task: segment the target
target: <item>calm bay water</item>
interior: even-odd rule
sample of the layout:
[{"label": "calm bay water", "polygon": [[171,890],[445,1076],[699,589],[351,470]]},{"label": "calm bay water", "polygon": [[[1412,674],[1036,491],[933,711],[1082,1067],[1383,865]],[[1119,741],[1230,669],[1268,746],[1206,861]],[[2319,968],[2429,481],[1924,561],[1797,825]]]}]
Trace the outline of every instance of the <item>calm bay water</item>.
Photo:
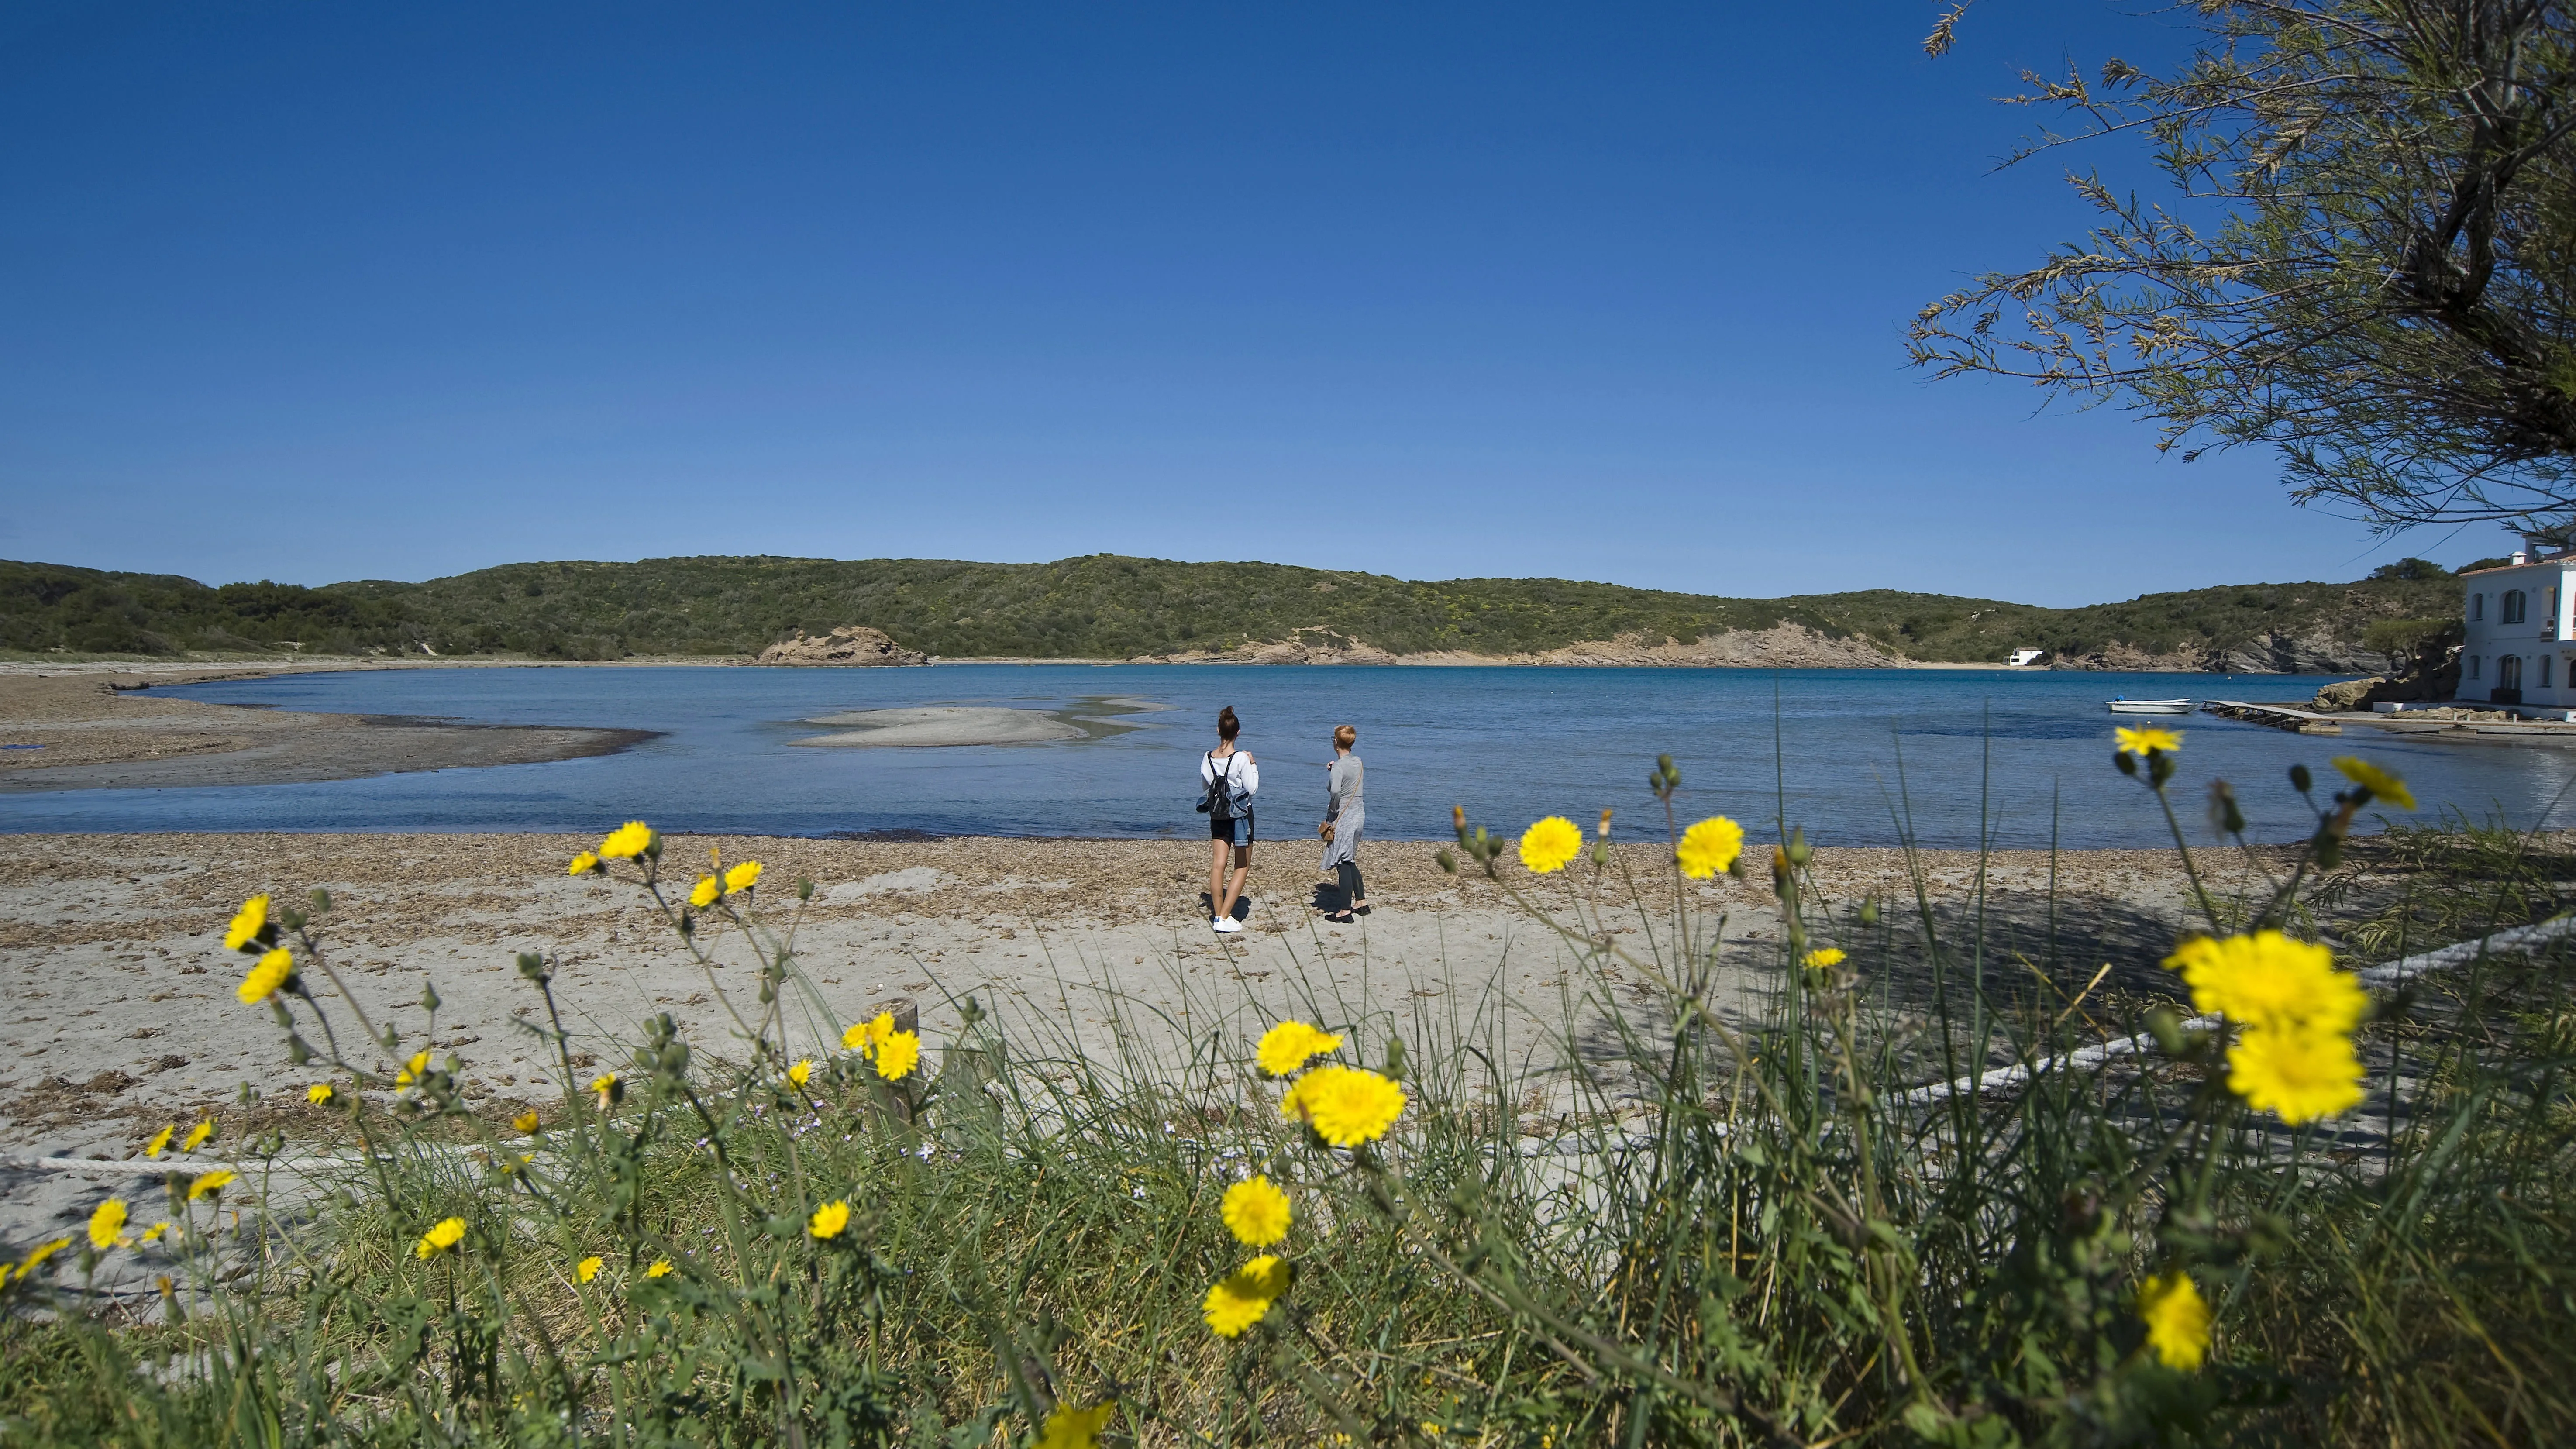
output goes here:
[{"label": "calm bay water", "polygon": [[[1629,838],[1662,824],[1644,782],[1654,756],[1670,751],[1684,770],[1684,818],[1727,812],[1762,834],[1781,809],[1820,841],[1895,844],[1902,813],[1924,845],[1973,846],[1982,828],[1998,846],[2158,846],[2168,837],[2144,789],[2110,769],[2111,696],[2303,698],[2318,679],[1988,672],[958,665],[925,669],[501,668],[307,674],[169,690],[210,701],[316,711],[448,717],[475,722],[643,728],[665,733],[622,756],[307,784],[21,794],[0,799],[0,830],[598,831],[630,817],[681,832],[816,835],[891,831],[1056,836],[1204,836],[1194,771],[1219,705],[1233,704],[1262,767],[1261,836],[1312,846],[1332,725],[1354,723],[1368,768],[1368,833],[1377,838],[1444,838],[1452,802],[1499,830],[1554,812],[1585,821],[1614,806]],[[2331,755],[2360,752],[2405,776],[2428,812],[2442,805],[2521,826],[2576,824],[2576,750],[2409,742],[2358,729],[2340,739],[2312,738],[2199,716],[2161,722],[2187,732],[2176,802],[2197,839],[2200,794],[2214,775],[2233,780],[2264,839],[2302,837],[2310,819],[2286,783],[2287,766],[2303,760],[2325,781]],[[830,732],[798,721],[837,711],[942,704],[1026,707],[1089,723],[1090,737],[1039,745],[861,750],[792,748],[790,740]]]}]

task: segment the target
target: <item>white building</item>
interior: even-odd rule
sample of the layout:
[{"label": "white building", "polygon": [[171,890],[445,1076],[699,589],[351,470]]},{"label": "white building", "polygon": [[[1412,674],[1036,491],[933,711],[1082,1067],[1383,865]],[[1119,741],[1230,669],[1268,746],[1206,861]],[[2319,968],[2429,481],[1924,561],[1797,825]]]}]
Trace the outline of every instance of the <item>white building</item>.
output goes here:
[{"label": "white building", "polygon": [[2045,650],[2025,647],[2013,650],[2008,657],[2006,662],[2009,667],[2026,667],[2044,656]]},{"label": "white building", "polygon": [[2576,660],[2576,641],[2571,641],[2570,609],[2576,598],[2576,550],[2529,536],[2507,564],[2463,575],[2465,635],[2457,700],[2558,708],[2576,706],[2576,686],[2568,678],[2570,662]]}]

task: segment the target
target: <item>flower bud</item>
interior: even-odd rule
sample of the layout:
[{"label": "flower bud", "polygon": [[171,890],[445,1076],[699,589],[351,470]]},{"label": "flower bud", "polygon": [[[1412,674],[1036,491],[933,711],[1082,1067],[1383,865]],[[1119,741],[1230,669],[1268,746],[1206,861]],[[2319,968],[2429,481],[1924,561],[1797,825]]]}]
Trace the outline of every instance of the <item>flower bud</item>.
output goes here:
[{"label": "flower bud", "polygon": [[2289,767],[2288,776],[2293,788],[2303,794],[2311,790],[2313,782],[2310,772],[2304,765],[2294,763]]},{"label": "flower bud", "polygon": [[327,912],[331,907],[331,898],[325,889],[316,888],[309,894],[313,913],[318,914]]},{"label": "flower bud", "polygon": [[432,984],[425,981],[420,1003],[424,1011],[435,1014],[440,1008],[442,1003]]},{"label": "flower bud", "polygon": [[1445,847],[1435,851],[1435,861],[1446,874],[1456,875],[1458,868],[1458,862],[1454,853]]},{"label": "flower bud", "polygon": [[1862,902],[1859,912],[1860,923],[1866,927],[1877,926],[1880,916],[1880,910],[1876,897],[1868,897]]},{"label": "flower bud", "polygon": [[299,1067],[305,1064],[311,1059],[312,1053],[307,1043],[298,1035],[290,1032],[288,1040],[288,1054],[291,1064]]},{"label": "flower bud", "polygon": [[1791,840],[1783,852],[1791,865],[1802,867],[1808,863],[1812,855],[1812,847],[1806,842],[1802,826],[1793,829]]},{"label": "flower bud", "polygon": [[2114,759],[2115,766],[2123,775],[2134,776],[2136,772],[2136,763],[2134,758],[2126,752],[2115,752]]}]

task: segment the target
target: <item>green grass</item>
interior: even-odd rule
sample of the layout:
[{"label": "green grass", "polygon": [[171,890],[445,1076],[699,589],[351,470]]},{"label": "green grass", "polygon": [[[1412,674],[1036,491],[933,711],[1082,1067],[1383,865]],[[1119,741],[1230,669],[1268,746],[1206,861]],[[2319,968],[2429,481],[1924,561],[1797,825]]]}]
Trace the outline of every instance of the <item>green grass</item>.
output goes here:
[{"label": "green grass", "polygon": [[[2169,1051],[1913,1107],[1896,1090],[2085,1041],[2067,992],[1904,901],[1815,906],[1797,840],[1770,877],[1791,929],[1781,947],[1728,946],[1717,921],[1660,908],[1669,886],[1583,859],[1561,876],[1525,873],[1504,841],[1461,832],[1461,889],[1517,900],[1563,935],[1594,1030],[1534,1058],[1478,1016],[1393,1022],[1306,986],[1307,1016],[1346,1037],[1334,1058],[1399,1075],[1411,1100],[1385,1140],[1336,1148],[1277,1111],[1281,1088],[1248,1066],[1263,1018],[1218,1001],[1193,1033],[1126,1017],[1083,1038],[977,1011],[908,1078],[888,1084],[851,1052],[781,946],[794,909],[783,897],[751,914],[778,937],[718,932],[725,908],[688,919],[702,949],[767,943],[727,972],[745,1031],[694,1051],[659,1022],[627,1046],[623,1099],[601,1111],[562,1041],[561,1105],[532,1142],[464,1114],[457,1062],[400,1095],[379,1077],[349,1093],[349,1129],[383,1154],[305,1191],[230,1194],[241,1228],[177,1204],[206,1233],[167,1258],[184,1316],[129,1325],[81,1309],[0,1323],[0,1443],[995,1445],[1028,1442],[1057,1407],[1115,1404],[1110,1444],[2031,1444],[2546,1444],[2576,1426],[2576,1118],[2570,952],[2484,961],[2385,1001],[2361,1034],[2371,1098],[2344,1120],[2290,1128],[2226,1088],[2222,1041],[2166,1032]],[[2399,832],[2383,848],[2401,887],[2366,899],[2338,861],[2359,797],[2324,802],[2312,855],[2276,896],[2208,902],[2230,928],[2292,919],[2378,958],[2555,911],[2576,871],[2547,841],[2466,826]],[[1291,1188],[1293,1285],[1252,1332],[1227,1342],[1200,1322],[1207,1287],[1246,1260],[1216,1212],[1226,1185],[1257,1171]],[[2190,1272],[2217,1318],[2209,1362],[2186,1371],[2149,1352],[2135,1297],[2146,1274]],[[298,1039],[357,1041],[350,1009],[311,962],[328,914],[282,919],[316,1000],[293,1007]],[[1731,1021],[1708,1004],[1725,974],[1747,970],[1772,988],[1753,1018]],[[23,1310],[81,1278],[70,1255],[10,1290]],[[412,1245],[444,1216],[469,1225],[461,1247],[423,1260]],[[808,1214],[837,1197],[855,1209],[847,1231],[817,1242]],[[1604,934],[1598,913],[1637,907],[1659,922],[1639,937]],[[554,1020],[544,962],[526,959],[533,1023]],[[1831,970],[1791,964],[1826,943],[1850,953]],[[822,1065],[802,1089],[781,1073],[809,1055]],[[1610,969],[1655,999],[1613,994]]]}]

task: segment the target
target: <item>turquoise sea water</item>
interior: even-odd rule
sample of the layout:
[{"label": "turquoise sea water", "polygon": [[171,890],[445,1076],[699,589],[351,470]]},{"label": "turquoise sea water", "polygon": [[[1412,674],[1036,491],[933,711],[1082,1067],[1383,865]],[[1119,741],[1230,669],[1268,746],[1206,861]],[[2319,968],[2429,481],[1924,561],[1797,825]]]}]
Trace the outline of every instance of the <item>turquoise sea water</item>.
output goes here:
[{"label": "turquoise sea water", "polygon": [[[1261,836],[1313,845],[1333,725],[1355,724],[1368,770],[1368,833],[1377,838],[1442,838],[1453,802],[1500,830],[1555,812],[1588,824],[1607,805],[1630,838],[1663,824],[1644,783],[1655,755],[1670,751],[1683,769],[1685,819],[1722,811],[1765,833],[1777,814],[1837,843],[1894,844],[1905,819],[1924,845],[2046,846],[2155,846],[2168,838],[2145,790],[2111,770],[2111,696],[2302,699],[2318,679],[1996,672],[958,665],[924,669],[498,668],[311,674],[190,686],[169,693],[290,709],[657,730],[663,734],[622,755],[544,764],[401,774],[338,782],[190,789],[72,791],[0,797],[0,829],[15,831],[321,830],[594,832],[636,816],[675,832],[813,835],[886,832],[1129,837],[1204,835],[1194,771],[1219,705],[1233,704],[1262,767]],[[2557,801],[2551,824],[2576,824],[2576,750],[2413,743],[2360,730],[2329,740],[2198,716],[2160,722],[2187,732],[2175,799],[2195,837],[2208,780],[2231,779],[2264,838],[2299,838],[2311,820],[2285,781],[2294,760],[2331,781],[2330,756],[2360,752],[2407,777],[2422,802],[2530,826]],[[1005,747],[843,750],[791,748],[790,740],[830,732],[798,721],[839,711],[930,704],[1005,705],[1090,721],[1085,739]]]}]

